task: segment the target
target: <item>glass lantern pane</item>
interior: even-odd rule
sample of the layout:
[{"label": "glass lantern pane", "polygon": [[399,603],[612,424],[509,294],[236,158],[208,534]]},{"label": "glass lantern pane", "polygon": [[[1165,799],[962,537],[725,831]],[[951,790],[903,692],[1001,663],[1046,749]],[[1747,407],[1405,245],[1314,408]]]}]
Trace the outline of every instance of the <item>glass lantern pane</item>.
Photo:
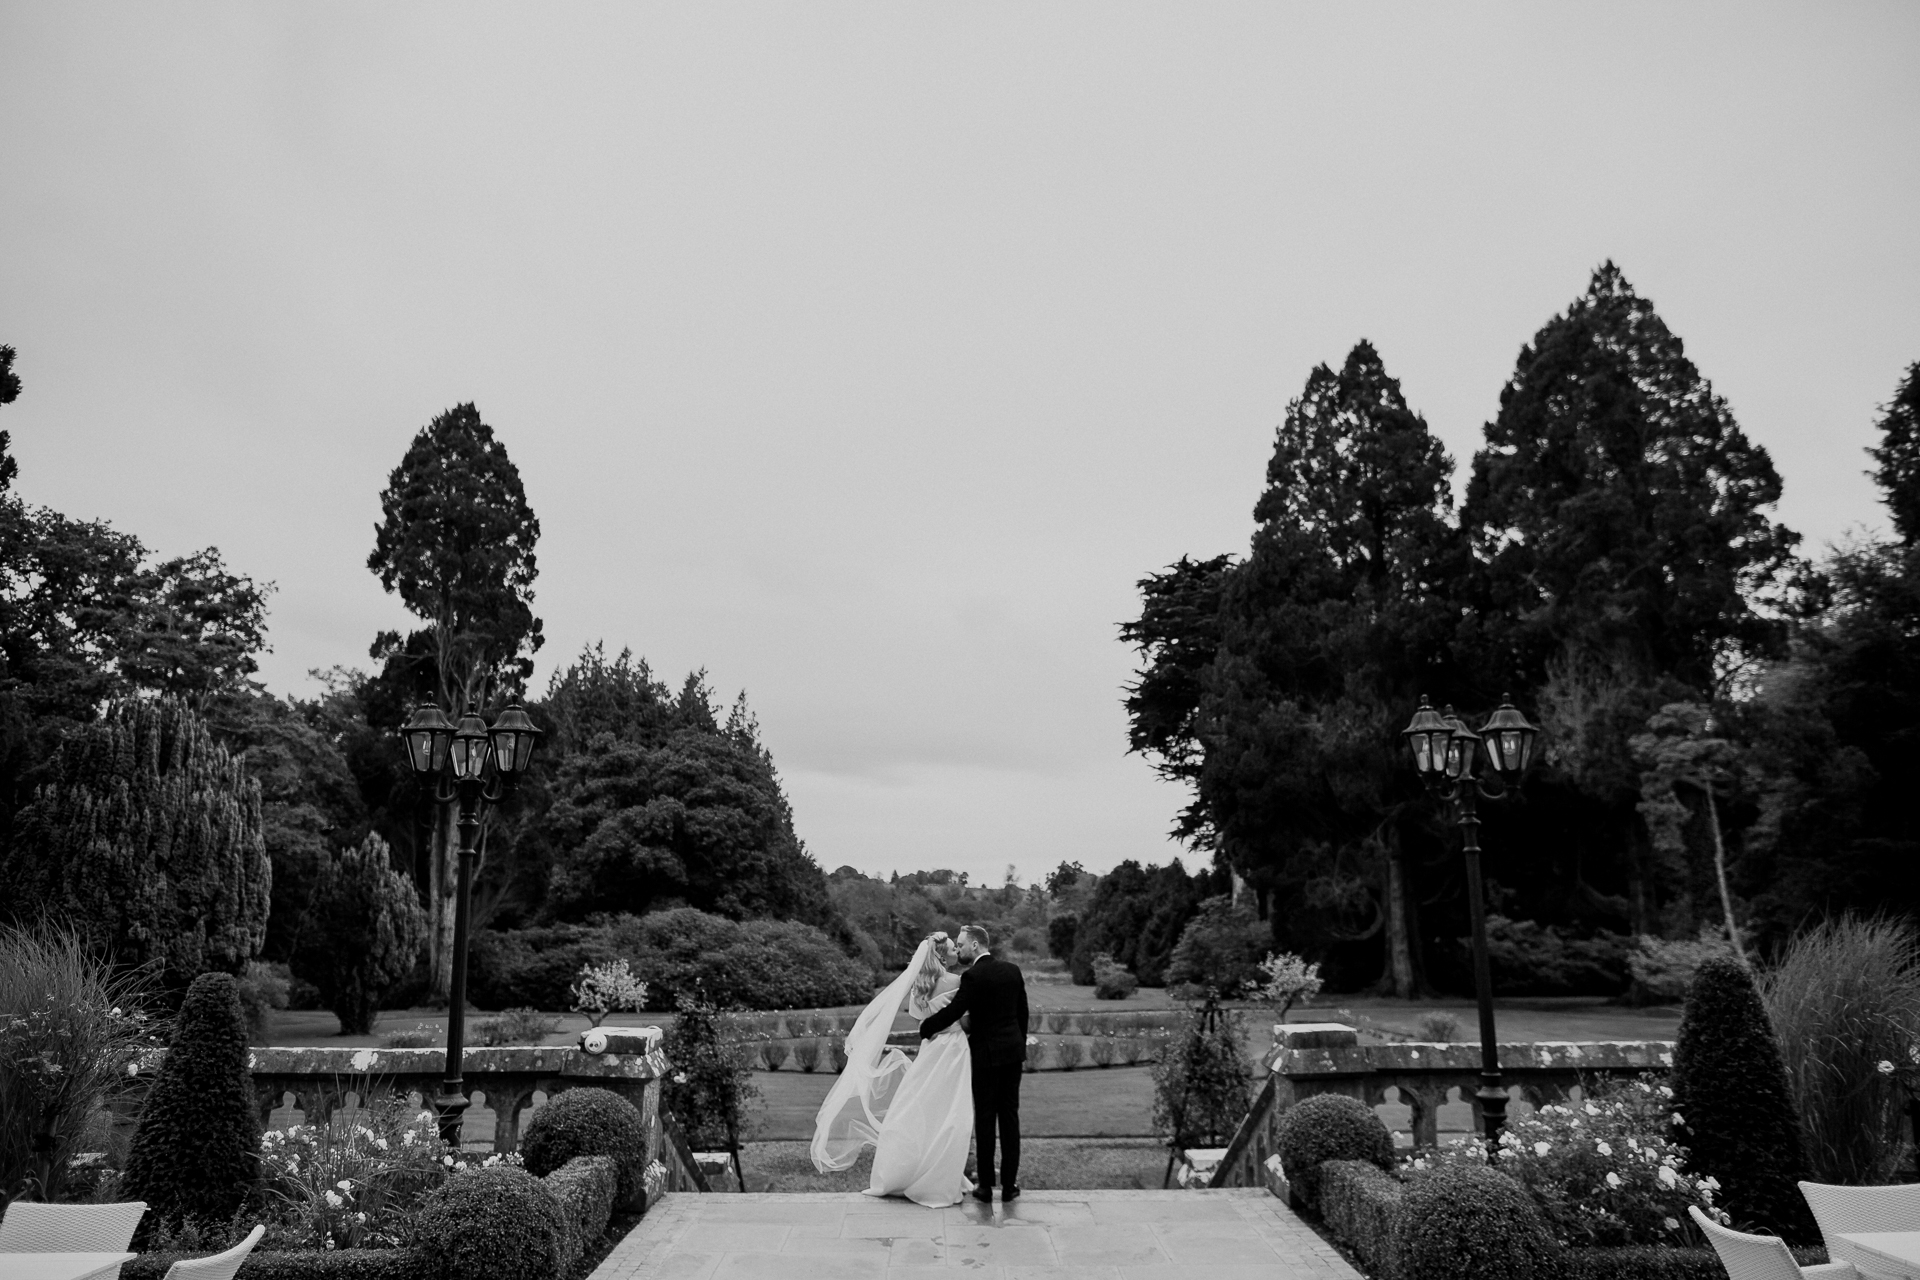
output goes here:
[{"label": "glass lantern pane", "polygon": [[1424,774],[1431,770],[1432,763],[1430,742],[1426,734],[1415,734],[1411,740],[1411,744],[1415,760],[1416,770]]},{"label": "glass lantern pane", "polygon": [[515,767],[517,771],[524,771],[529,767],[536,740],[535,734],[527,733],[519,733],[517,737],[515,756],[516,760]]}]

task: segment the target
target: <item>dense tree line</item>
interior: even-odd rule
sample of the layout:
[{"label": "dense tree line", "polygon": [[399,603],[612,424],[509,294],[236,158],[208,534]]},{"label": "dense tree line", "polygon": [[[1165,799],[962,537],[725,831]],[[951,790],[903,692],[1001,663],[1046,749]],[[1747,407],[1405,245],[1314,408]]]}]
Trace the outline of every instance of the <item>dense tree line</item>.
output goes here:
[{"label": "dense tree line", "polygon": [[1246,554],[1182,560],[1143,580],[1141,613],[1121,629],[1143,658],[1127,698],[1132,746],[1191,794],[1174,833],[1246,878],[1279,946],[1325,959],[1335,980],[1401,992],[1461,984],[1465,908],[1456,837],[1410,775],[1399,736],[1421,693],[1458,706],[1474,725],[1508,692],[1543,728],[1543,758],[1521,804],[1484,807],[1491,909],[1515,922],[1507,933],[1566,946],[1636,935],[1690,939],[1703,923],[1768,949],[1807,913],[1919,906],[1913,819],[1891,792],[1912,768],[1920,517],[1916,371],[1910,370],[1884,415],[1876,475],[1895,523],[1893,540],[1845,548],[1817,566],[1797,556],[1797,536],[1772,518],[1781,480],[1648,301],[1610,263],[1523,348],[1456,504],[1450,460],[1368,342],[1357,345],[1339,370],[1317,367],[1280,425]]},{"label": "dense tree line", "polygon": [[[477,923],[509,927],[691,907],[733,920],[777,918],[826,928],[848,950],[855,940],[829,900],[825,878],[800,841],[774,765],[743,696],[723,710],[698,672],[673,692],[627,652],[610,661],[597,645],[553,677],[541,698],[525,688],[543,628],[532,610],[539,526],[506,448],[470,403],[442,414],[417,433],[387,482],[369,568],[420,620],[416,630],[374,637],[372,671],[326,671],[314,697],[274,698],[253,680],[266,639],[267,586],[227,569],[217,549],[163,560],[128,533],[26,503],[11,491],[18,468],[0,431],[0,879],[8,883],[0,914],[82,919],[127,963],[157,963],[177,991],[209,968],[241,974],[253,959],[289,962],[363,1027],[382,991],[418,998],[446,990],[454,836],[448,817],[409,769],[396,730],[420,702],[490,715],[519,699],[548,736],[530,776],[483,830]],[[0,406],[21,394],[13,349],[0,346]],[[340,956],[377,954],[377,964],[340,966]]]}]

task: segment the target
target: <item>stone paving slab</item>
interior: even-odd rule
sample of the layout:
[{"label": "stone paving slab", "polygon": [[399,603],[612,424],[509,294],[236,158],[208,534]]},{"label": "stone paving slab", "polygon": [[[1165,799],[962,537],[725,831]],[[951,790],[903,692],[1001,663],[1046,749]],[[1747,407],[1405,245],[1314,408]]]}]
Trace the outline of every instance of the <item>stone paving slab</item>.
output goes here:
[{"label": "stone paving slab", "polygon": [[974,1203],[938,1210],[850,1193],[753,1194],[677,1193],[664,1196],[594,1272],[591,1280],[954,1280],[1186,1280],[1360,1280],[1359,1273],[1279,1200],[1259,1188],[1191,1191],[1031,1191],[1009,1206]]}]

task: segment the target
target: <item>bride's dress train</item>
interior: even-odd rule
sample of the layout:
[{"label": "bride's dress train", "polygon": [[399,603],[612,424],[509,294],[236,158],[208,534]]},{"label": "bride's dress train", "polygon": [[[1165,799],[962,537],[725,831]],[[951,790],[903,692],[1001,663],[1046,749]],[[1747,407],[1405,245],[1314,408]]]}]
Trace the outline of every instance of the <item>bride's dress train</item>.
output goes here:
[{"label": "bride's dress train", "polygon": [[[918,1055],[906,1070],[879,1129],[868,1195],[900,1195],[931,1208],[958,1203],[967,1189],[964,1171],[973,1125],[970,1048],[957,1024],[920,1045]],[[949,1004],[958,988],[957,977],[943,977],[932,1000],[925,1004],[910,998],[909,1013],[918,1022]]]},{"label": "bride's dress train", "polygon": [[930,1208],[958,1203],[969,1187],[963,1173],[973,1126],[970,1048],[957,1025],[922,1043],[915,1058],[885,1043],[896,1017],[904,1010],[918,1022],[947,1005],[958,991],[958,977],[942,976],[925,1002],[912,995],[912,982],[932,948],[924,941],[904,973],[865,1008],[846,1040],[847,1063],[819,1111],[810,1154],[821,1171],[850,1169],[865,1146],[875,1147],[869,1195],[901,1195]]}]

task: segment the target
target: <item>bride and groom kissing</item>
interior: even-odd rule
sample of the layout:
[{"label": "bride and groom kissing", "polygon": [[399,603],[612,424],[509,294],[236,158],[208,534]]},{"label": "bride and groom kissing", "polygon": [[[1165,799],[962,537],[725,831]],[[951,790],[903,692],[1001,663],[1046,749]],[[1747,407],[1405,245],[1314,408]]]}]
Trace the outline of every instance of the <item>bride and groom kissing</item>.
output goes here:
[{"label": "bride and groom kissing", "polygon": [[[1019,1092],[1028,1038],[1028,1006],[1023,975],[1017,965],[992,956],[989,931],[971,924],[960,930],[957,944],[942,931],[922,940],[907,968],[864,1009],[846,1039],[846,1065],[819,1111],[810,1154],[821,1172],[849,1169],[868,1145],[875,1149],[868,1195],[904,1197],[931,1208],[955,1204],[968,1192],[983,1203],[992,1199],[999,1147],[1002,1201],[1019,1196]],[[895,1020],[903,1010],[918,1022],[919,1050],[914,1057],[886,1043]],[[978,1183],[970,1186],[965,1176],[969,1131],[975,1138]]]}]

